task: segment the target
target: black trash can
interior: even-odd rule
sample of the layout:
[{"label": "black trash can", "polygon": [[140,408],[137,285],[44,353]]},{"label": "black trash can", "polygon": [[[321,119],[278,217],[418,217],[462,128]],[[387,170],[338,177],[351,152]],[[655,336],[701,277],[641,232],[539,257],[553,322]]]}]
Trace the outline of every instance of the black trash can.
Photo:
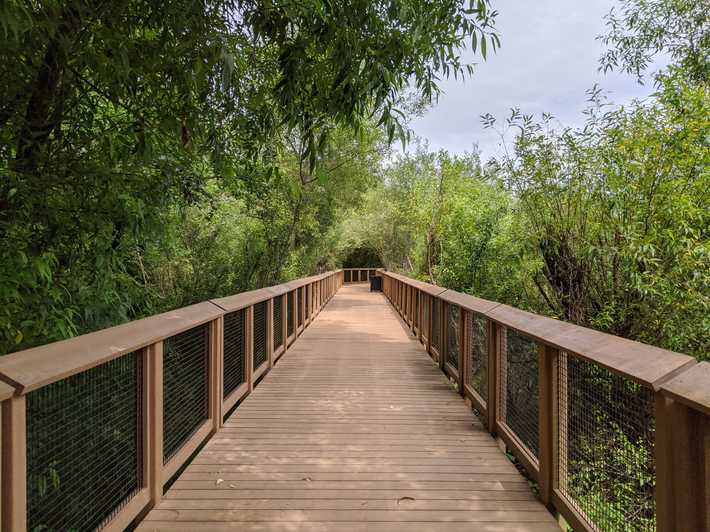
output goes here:
[{"label": "black trash can", "polygon": [[382,276],[377,274],[370,276],[370,291],[382,291]]}]

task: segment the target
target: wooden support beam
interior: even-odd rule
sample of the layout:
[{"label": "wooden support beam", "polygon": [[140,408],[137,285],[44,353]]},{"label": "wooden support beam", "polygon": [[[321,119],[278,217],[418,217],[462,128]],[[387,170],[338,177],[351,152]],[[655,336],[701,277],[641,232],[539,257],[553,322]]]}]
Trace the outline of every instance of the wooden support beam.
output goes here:
[{"label": "wooden support beam", "polygon": [[245,310],[246,331],[245,340],[246,379],[249,393],[253,392],[254,386],[254,369],[253,365],[254,357],[254,349],[253,342],[254,334],[253,330],[254,324],[254,309],[252,305]]},{"label": "wooden support beam", "polygon": [[538,344],[539,392],[539,475],[540,497],[544,504],[551,505],[553,491],[556,487],[555,482],[558,459],[557,446],[559,421],[557,408],[558,378],[558,359],[559,353],[556,349],[542,344]]},{"label": "wooden support beam", "polygon": [[282,313],[281,317],[282,335],[282,341],[283,345],[284,353],[288,350],[288,318],[287,320],[288,312],[288,297],[286,293],[281,296],[281,305]]},{"label": "wooden support beam", "polygon": [[505,327],[499,325],[489,320],[489,327],[490,334],[489,347],[489,398],[487,403],[489,412],[489,431],[494,435],[498,435],[498,430],[499,420],[505,420],[505,402],[501,400],[505,393],[507,384],[506,379],[506,355],[507,345],[506,336],[507,332]]},{"label": "wooden support beam", "polygon": [[224,318],[221,316],[210,323],[209,331],[210,339],[209,372],[209,414],[212,421],[213,431],[216,432],[222,425],[222,418],[223,414],[222,409],[223,399],[222,395],[223,385]]},{"label": "wooden support beam", "polygon": [[704,414],[667,396],[662,392],[657,392],[655,397],[656,417],[656,494],[657,528],[658,532],[666,532],[683,530],[696,531],[710,530],[710,421]]},{"label": "wooden support beam", "polygon": [[274,333],[273,328],[274,324],[273,315],[274,308],[273,299],[267,300],[266,317],[266,344],[268,367],[271,368],[274,366]]},{"label": "wooden support beam", "polygon": [[144,450],[144,482],[149,491],[150,505],[155,507],[160,501],[163,494],[163,356],[163,341],[151,345],[143,350],[144,384],[144,407],[145,411]]},{"label": "wooden support beam", "polygon": [[6,399],[2,404],[2,532],[25,532],[27,525],[27,460],[26,423],[26,396],[17,396]]}]

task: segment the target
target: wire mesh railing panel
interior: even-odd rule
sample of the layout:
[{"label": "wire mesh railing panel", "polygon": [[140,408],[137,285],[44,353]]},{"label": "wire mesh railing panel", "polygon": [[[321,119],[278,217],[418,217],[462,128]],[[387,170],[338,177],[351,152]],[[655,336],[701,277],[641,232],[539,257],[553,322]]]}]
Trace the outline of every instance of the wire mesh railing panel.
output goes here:
[{"label": "wire mesh railing panel", "polygon": [[298,288],[297,311],[297,319],[298,327],[301,327],[303,323],[303,311],[304,307],[303,302],[304,301],[303,296],[303,286]]},{"label": "wire mesh railing panel", "polygon": [[204,324],[164,340],[163,373],[163,458],[165,464],[172,457],[209,416],[208,407],[208,383],[209,331],[208,324]]},{"label": "wire mesh railing panel", "polygon": [[447,363],[458,370],[459,345],[460,331],[460,308],[456,305],[448,305],[447,320]]},{"label": "wire mesh railing panel", "polygon": [[438,351],[440,348],[440,344],[441,326],[440,328],[441,301],[437,298],[433,298],[432,313],[432,320],[431,345]]},{"label": "wire mesh railing panel", "polygon": [[654,496],[656,479],[654,453],[655,423],[653,390],[572,355],[560,353],[558,382],[560,391],[558,398],[559,422],[559,486],[567,501],[587,519],[592,529],[608,531],[652,531],[656,529]]},{"label": "wire mesh railing panel", "polygon": [[351,275],[352,275],[350,270],[344,270],[344,282],[349,283],[347,282],[351,282]]},{"label": "wire mesh railing panel", "polygon": [[256,303],[253,308],[253,369],[259,368],[267,360],[267,302]]},{"label": "wire mesh railing panel", "polygon": [[287,334],[290,338],[294,333],[294,292],[292,291],[287,294],[287,330]]},{"label": "wire mesh railing panel", "polygon": [[283,343],[283,298],[279,296],[273,299],[273,341],[275,350],[281,347]]},{"label": "wire mesh railing panel", "polygon": [[246,310],[242,309],[224,315],[223,382],[223,397],[225,398],[237,388],[241,384],[245,381],[245,338]]},{"label": "wire mesh railing panel", "polygon": [[27,396],[26,410],[27,418],[27,529],[31,531],[90,530],[100,528],[118,512],[142,486],[142,358],[140,353],[131,353],[31,392]]},{"label": "wire mesh railing panel", "polygon": [[501,399],[504,422],[535,457],[539,457],[539,373],[538,350],[537,344],[532,340],[511,329],[507,329],[504,370],[505,374],[504,378],[505,386],[501,388]]},{"label": "wire mesh railing panel", "polygon": [[473,313],[469,313],[468,324],[468,341],[470,376],[469,384],[486,403],[488,399],[488,326],[487,319]]}]

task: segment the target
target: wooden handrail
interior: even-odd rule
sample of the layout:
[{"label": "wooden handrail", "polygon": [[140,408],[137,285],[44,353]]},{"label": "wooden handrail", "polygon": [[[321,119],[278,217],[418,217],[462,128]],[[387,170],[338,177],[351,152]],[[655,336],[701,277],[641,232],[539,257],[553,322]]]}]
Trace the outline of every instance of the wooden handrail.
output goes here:
[{"label": "wooden handrail", "polygon": [[701,362],[661,385],[660,388],[663,393],[669,397],[684,404],[689,407],[710,416],[710,362]]},{"label": "wooden handrail", "polygon": [[[240,294],[212,300],[65,340],[0,357],[0,393],[2,428],[0,441],[2,450],[0,521],[4,532],[23,532],[27,527],[27,456],[28,441],[26,412],[30,393],[131,353],[136,354],[141,373],[136,392],[140,392],[141,411],[136,413],[140,426],[135,427],[136,434],[142,434],[139,451],[141,467],[138,490],[109,514],[104,530],[123,530],[137,516],[160,500],[165,483],[181,468],[198,447],[221,427],[224,415],[256,386],[258,379],[268,371],[335,293],[343,281],[342,269]],[[197,348],[197,356],[206,356],[207,395],[204,399],[208,405],[205,419],[199,419],[191,435],[184,437],[176,451],[168,456],[164,454],[163,430],[164,388],[164,340],[207,325],[207,345],[192,342],[190,349]],[[241,339],[243,349],[241,360],[244,381],[224,397],[224,318],[231,313],[243,309],[246,317]],[[263,325],[266,359],[258,368],[254,366],[254,305],[267,303]],[[274,343],[274,299],[281,301],[281,344],[276,353]],[[303,319],[291,338],[287,337],[287,318],[289,310],[296,319],[297,307],[303,310]],[[293,308],[287,309],[288,293],[292,293]]]},{"label": "wooden handrail", "polygon": [[209,302],[204,302],[68,339],[14,353],[0,357],[0,379],[16,388],[17,394],[25,394],[39,388],[109,361],[120,356],[140,349],[161,340],[207,322],[223,314],[222,310]]},{"label": "wooden handrail", "polygon": [[664,381],[677,373],[696,364],[696,360],[689,356],[587,328],[552,318],[535,314],[502,304],[485,300],[477,297],[447,289],[388,272],[382,274],[414,287],[445,301],[484,316],[501,325],[515,329],[543,343],[560,350],[569,352],[608,369],[619,373],[640,383],[657,389]]},{"label": "wooden handrail", "polygon": [[[437,286],[391,272],[382,271],[386,296],[437,361],[441,369],[455,382],[460,393],[470,400],[486,421],[489,431],[501,439],[540,486],[540,498],[563,515],[575,530],[596,530],[594,526],[561,489],[561,466],[558,444],[568,428],[559,425],[567,405],[567,384],[560,381],[559,366],[570,356],[629,380],[652,392],[655,398],[655,418],[656,522],[659,531],[710,529],[710,363],[697,363],[692,357],[532,313]],[[506,334],[508,330],[516,331],[538,344],[539,452],[536,457],[505,422],[500,403],[505,394]],[[461,316],[458,322],[458,360],[455,368],[447,362],[449,306],[457,306],[464,313],[487,319],[487,397],[482,397],[469,384],[472,369],[468,355],[468,320]],[[438,322],[439,349],[435,352],[431,344],[434,303],[440,300]],[[422,309],[419,294],[428,296],[428,309]]]},{"label": "wooden handrail", "polygon": [[326,273],[222,298],[214,299],[72,338],[32,348],[0,357],[0,379],[15,389],[16,393],[23,394],[76,374],[184,331],[215,319],[226,313],[250,306],[324,278],[330,274]]}]

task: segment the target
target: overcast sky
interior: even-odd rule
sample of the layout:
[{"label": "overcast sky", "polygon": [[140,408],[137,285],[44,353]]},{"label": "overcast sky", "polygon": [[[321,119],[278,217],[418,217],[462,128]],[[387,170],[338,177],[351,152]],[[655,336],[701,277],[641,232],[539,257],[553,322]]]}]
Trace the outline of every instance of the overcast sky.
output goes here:
[{"label": "overcast sky", "polygon": [[604,48],[594,37],[604,32],[604,16],[617,2],[613,0],[492,0],[499,13],[496,25],[501,39],[502,48],[495,54],[489,55],[486,62],[468,52],[466,62],[478,62],[477,73],[463,82],[452,79],[441,81],[444,92],[438,103],[410,125],[415,135],[427,140],[431,149],[446,149],[453,153],[471,151],[477,142],[485,160],[501,151],[497,134],[482,127],[479,115],[491,113],[501,122],[509,113],[511,107],[520,107],[523,113],[551,112],[564,126],[582,125],[587,95],[585,91],[597,83],[605,90],[610,92],[609,97],[615,103],[625,103],[636,97],[646,97],[652,90],[652,82],[641,87],[633,77],[623,74],[597,72],[598,60]]}]

